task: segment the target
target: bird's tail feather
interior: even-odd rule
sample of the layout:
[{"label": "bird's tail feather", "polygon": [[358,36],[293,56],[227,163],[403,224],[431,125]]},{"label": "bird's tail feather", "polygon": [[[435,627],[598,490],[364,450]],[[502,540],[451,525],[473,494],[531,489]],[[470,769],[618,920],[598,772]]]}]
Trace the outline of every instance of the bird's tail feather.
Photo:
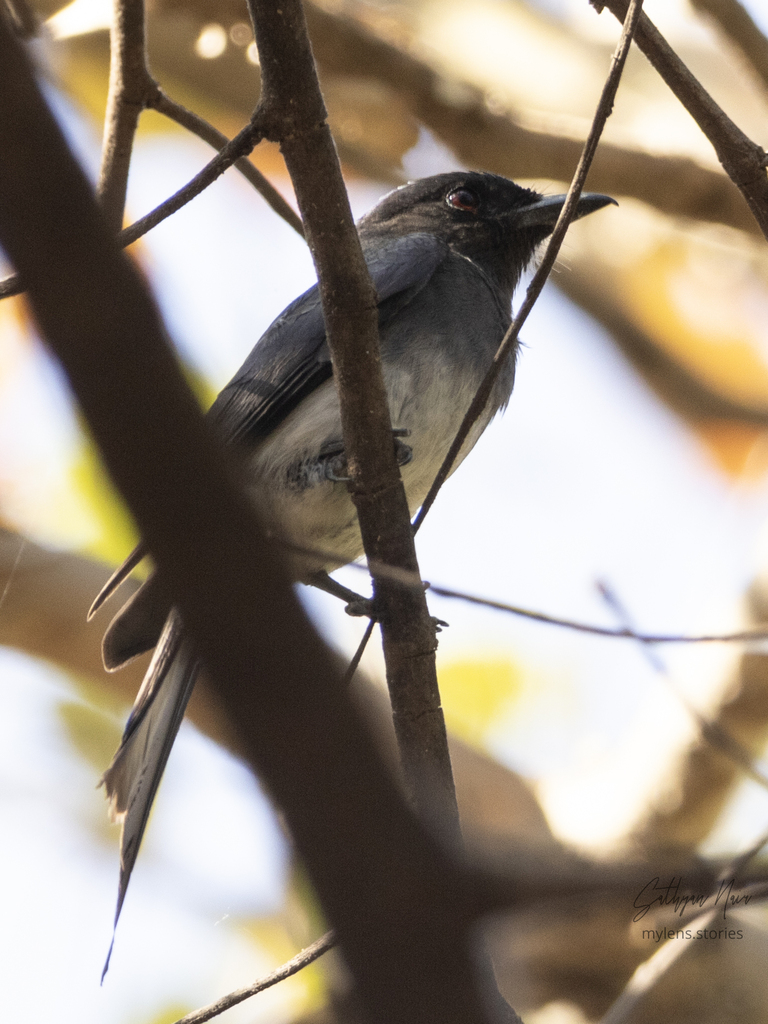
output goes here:
[{"label": "bird's tail feather", "polygon": [[102,981],[107,971],[114,941],[114,935],[130,879],[155,796],[173,744],[199,671],[200,663],[183,634],[180,620],[176,612],[172,611],[165,625],[127,725],[120,747],[102,779],[110,804],[110,812],[114,820],[122,821],[119,886],[112,941],[102,975]]},{"label": "bird's tail feather", "polygon": [[115,570],[94,600],[87,614],[87,621],[90,621],[99,609],[118,588],[147,554],[147,548],[141,541],[122,564]]}]

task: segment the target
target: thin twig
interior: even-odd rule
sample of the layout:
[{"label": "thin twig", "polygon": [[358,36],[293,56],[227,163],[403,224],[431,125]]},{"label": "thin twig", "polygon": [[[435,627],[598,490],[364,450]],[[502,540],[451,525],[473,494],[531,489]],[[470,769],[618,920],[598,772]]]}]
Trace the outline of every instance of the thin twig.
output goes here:
[{"label": "thin twig", "polygon": [[714,20],[723,34],[735,44],[749,63],[753,71],[760,79],[763,85],[768,89],[768,38],[764,35],[747,10],[739,0],[691,0],[693,7],[701,13]]},{"label": "thin twig", "polygon": [[376,623],[376,619],[370,618],[360,642],[345,672],[343,679],[343,683],[345,686],[350,684],[356,672],[371,636]]},{"label": "thin twig", "polygon": [[0,596],[0,607],[1,609],[7,597],[12,581],[20,563],[26,544],[26,538],[21,537],[19,543],[17,553]]},{"label": "thin twig", "polygon": [[[264,132],[255,114],[250,122],[194,177],[183,187],[149,213],[118,233],[117,238],[118,244],[125,248],[183,207],[203,191],[242,157],[246,156],[264,136]],[[0,281],[0,299],[19,294],[26,289],[18,273]]]},{"label": "thin twig", "polygon": [[[483,597],[421,580],[418,574],[382,563],[351,562],[345,567],[386,577],[405,589],[427,590],[442,597],[458,600],[547,624],[589,634],[610,638],[635,640],[647,644],[728,643],[741,643],[762,642],[768,640],[768,630],[744,630],[731,633],[690,635],[682,634],[642,634],[631,629],[598,626],[535,611],[493,599]],[[321,558],[328,561],[339,561],[337,554],[326,549],[298,545],[286,541],[272,532],[268,532],[269,539],[289,551]],[[338,595],[348,602],[349,596]]]},{"label": "thin twig", "polygon": [[258,117],[255,115],[247,125],[196,175],[187,184],[149,213],[120,232],[117,237],[119,244],[124,247],[129,245],[183,207],[203,191],[235,163],[239,159],[250,153],[254,147],[264,136],[264,131],[259,122]]},{"label": "thin twig", "polygon": [[[748,137],[725,113],[691,72],[651,21],[643,14],[637,27],[636,40],[638,46],[696,122],[711,143],[725,171],[741,192],[764,236],[768,239],[768,180],[765,151]],[[597,8],[607,7],[617,19],[622,20],[626,9],[626,0],[607,0],[603,3],[591,0]]]},{"label": "thin twig", "polygon": [[[744,746],[716,721],[707,717],[693,704],[676,684],[666,667],[653,648],[653,641],[641,640],[642,651],[654,671],[663,678],[666,684],[697,725],[701,738],[722,753],[748,776],[759,785],[768,791],[768,776],[756,767],[751,756]],[[634,630],[629,613],[612,588],[603,581],[599,581],[598,589],[606,603],[614,612],[624,628]]]},{"label": "thin twig", "polygon": [[[521,110],[489,108],[488,95],[468,80],[446,75],[409,51],[400,49],[355,16],[356,4],[330,5],[305,1],[314,54],[323,72],[334,77],[375,82],[391,91],[405,104],[415,120],[444,142],[462,163],[512,178],[567,180],[579,158],[583,141],[571,136],[529,127]],[[745,232],[760,233],[754,220],[726,175],[685,156],[653,153],[603,140],[589,174],[592,189],[600,192],[636,198],[667,215],[730,225]],[[590,61],[602,60],[602,49],[595,46],[590,53]],[[348,157],[354,165],[354,153]]]},{"label": "thin twig", "polygon": [[480,597],[430,584],[430,590],[441,596],[455,599],[505,612],[532,620],[589,634],[622,639],[630,639],[651,644],[755,642],[768,640],[768,630],[743,631],[727,634],[709,634],[695,635],[669,634],[649,635],[637,633],[631,630],[596,626],[525,609],[502,602]]},{"label": "thin twig", "polygon": [[110,34],[110,72],[100,173],[97,188],[97,195],[108,225],[115,234],[122,228],[129,171],[136,130],[151,87],[151,79],[147,68],[144,0],[113,0],[113,18]]},{"label": "thin twig", "polygon": [[[194,134],[220,152],[230,141],[225,135],[203,118],[174,100],[156,85],[147,105],[167,117]],[[300,235],[304,238],[304,231],[301,219],[280,193],[253,163],[245,156],[236,161],[234,165],[262,196],[271,208],[281,217]]]},{"label": "thin twig", "polygon": [[575,213],[582,189],[606,122],[611,113],[622,72],[642,7],[642,0],[631,0],[619,42],[612,59],[611,68],[602,92],[589,133],[563,207],[548,243],[543,259],[527,290],[523,303],[501,342],[493,361],[471,404],[413,524],[414,532],[421,526],[443,484],[447,478],[466,439],[485,408],[496,380],[517,341],[519,333],[541,292],[554,264],[567,229]]},{"label": "thin twig", "polygon": [[294,975],[315,961],[321,956],[336,945],[336,939],[333,931],[329,931],[280,967],[251,985],[234,991],[207,1006],[192,1012],[177,1020],[174,1024],[203,1024],[232,1007]]}]

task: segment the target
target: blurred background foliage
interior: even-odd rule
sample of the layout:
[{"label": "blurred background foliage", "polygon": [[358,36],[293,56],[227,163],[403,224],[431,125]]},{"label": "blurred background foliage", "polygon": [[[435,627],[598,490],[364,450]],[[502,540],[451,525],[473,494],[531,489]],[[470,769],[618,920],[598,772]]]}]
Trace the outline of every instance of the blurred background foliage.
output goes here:
[{"label": "blurred background foliage", "polygon": [[[41,352],[22,297],[0,302],[0,590],[0,641],[7,646],[5,696],[10,744],[2,780],[8,828],[28,837],[17,849],[26,904],[49,916],[52,956],[76,918],[77,935],[49,986],[58,1017],[80,1021],[167,1022],[287,959],[323,928],[298,871],[289,868],[277,821],[240,765],[201,734],[228,745],[228,729],[204,687],[196,694],[190,714],[202,733],[186,729],[156,812],[105,989],[94,989],[109,936],[116,839],[95,786],[115,747],[124,710],[141,677],[141,661],[104,685],[97,650],[104,617],[86,630],[84,612],[108,571],[136,543],[133,528],[68,397],[58,371]],[[661,630],[765,620],[762,557],[755,546],[768,508],[768,253],[737,190],[723,175],[706,139],[639,53],[634,51],[587,188],[617,196],[619,209],[581,223],[569,236],[552,283],[576,306],[558,313],[557,331],[609,338],[595,359],[613,368],[599,381],[600,399],[579,392],[579,374],[543,395],[519,398],[520,454],[473,459],[442,504],[456,509],[492,479],[498,484],[460,539],[424,543],[436,577],[507,598],[531,548],[539,569],[527,597],[550,611],[570,607],[573,594],[558,576],[558,546],[579,548],[570,535],[526,541],[497,481],[527,466],[544,531],[557,516],[601,531],[599,510],[634,477],[638,520],[613,521],[618,546],[690,574],[690,592],[702,590],[700,614],[668,623],[683,598],[649,581],[646,617]],[[628,849],[735,849],[743,836],[738,769],[706,744],[683,709],[664,703],[664,742],[648,744],[648,719],[668,698],[661,679],[646,702],[616,692],[637,670],[594,645],[583,665],[571,641],[549,631],[508,635],[452,605],[443,612],[453,625],[441,638],[441,680],[467,837],[543,848],[570,841],[606,856]],[[573,171],[618,33],[617,23],[582,0],[317,0],[305,6],[331,123],[354,202],[363,210],[384,191],[410,177],[464,165],[495,171],[547,192],[563,191]],[[196,393],[205,407],[270,319],[312,279],[301,244],[239,180],[219,200],[202,197],[176,219],[200,217],[180,240],[158,230],[131,248],[158,293]],[[501,928],[494,947],[505,987],[526,1020],[552,1024],[598,1018],[650,950],[629,927],[627,909],[601,906],[577,917],[562,906]],[[149,0],[149,65],[166,92],[232,137],[259,98],[259,67],[244,3],[234,0]],[[109,0],[32,0],[36,29],[30,45],[67,131],[93,175],[109,76]],[[711,13],[719,4],[649,1],[646,8],[702,83],[755,141],[768,148],[768,73]],[[655,410],[637,429],[659,447],[686,452],[668,470],[690,488],[648,513],[641,501],[663,488],[624,439],[616,460],[602,438],[591,439],[605,491],[574,461],[571,497],[551,497],[529,463],[547,457],[546,431],[524,409],[541,405],[559,435],[583,444],[576,426],[605,395],[618,408]],[[750,920],[750,955],[706,954],[642,1020],[720,1020],[735,988],[750,986],[751,1000],[733,1020],[764,1020],[764,920]],[[768,725],[764,655],[754,651],[678,667],[698,702],[755,756],[762,754]],[[176,125],[151,110],[140,118],[137,183],[128,199],[133,220],[192,175],[208,154]],[[304,973],[229,1016],[233,1020],[353,1020],[341,964]],[[318,620],[342,652],[353,648],[360,630],[319,599],[309,598]],[[291,190],[277,146],[262,143],[251,159],[292,202]],[[713,507],[744,504],[699,537],[689,513],[705,492]],[[647,517],[671,520],[674,503],[686,506],[665,549],[637,525]],[[636,718],[607,772],[625,788],[606,796],[606,763],[589,743],[607,743]],[[219,250],[239,250],[246,230],[265,264],[238,272]],[[509,519],[515,562],[497,561],[475,534],[504,535]],[[703,594],[700,565],[730,558],[733,565]],[[359,689],[387,744],[379,692]],[[167,265],[187,274],[190,260],[206,265],[203,277],[180,284]],[[15,1021],[48,1018],[19,994]],[[264,268],[273,263],[296,268],[295,280],[274,281]],[[710,538],[729,529],[746,533],[713,554]],[[577,607],[585,618],[607,615],[593,594]],[[375,679],[381,667],[373,652],[364,667]],[[464,575],[464,563],[482,564],[485,575]],[[40,832],[40,807],[57,825]],[[202,290],[211,309],[210,321],[199,314]],[[569,777],[552,782],[547,765]]]}]

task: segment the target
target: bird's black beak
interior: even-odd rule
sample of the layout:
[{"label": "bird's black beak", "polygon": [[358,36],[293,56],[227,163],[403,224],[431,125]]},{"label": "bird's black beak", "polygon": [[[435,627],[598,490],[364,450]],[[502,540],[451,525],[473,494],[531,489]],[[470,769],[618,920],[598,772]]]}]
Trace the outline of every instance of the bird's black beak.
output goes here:
[{"label": "bird's black beak", "polygon": [[[547,227],[553,228],[566,201],[566,195],[544,196],[530,205],[510,211],[511,218],[516,228]],[[573,220],[577,220],[610,204],[619,205],[614,199],[606,195],[594,193],[583,193],[578,202]]]}]

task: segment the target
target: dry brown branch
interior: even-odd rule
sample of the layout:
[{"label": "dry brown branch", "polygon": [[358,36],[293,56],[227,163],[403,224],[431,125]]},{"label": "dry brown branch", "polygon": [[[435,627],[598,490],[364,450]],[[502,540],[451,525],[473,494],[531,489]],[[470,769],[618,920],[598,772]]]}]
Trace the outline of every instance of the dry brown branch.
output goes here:
[{"label": "dry brown branch", "polygon": [[[249,5],[262,71],[262,106],[272,113],[269,137],[278,141],[293,182],[315,264],[341,414],[343,442],[351,480],[349,488],[357,513],[364,547],[369,559],[419,573],[407,502],[391,440],[392,430],[378,347],[378,315],[376,299],[353,222],[310,49],[303,12],[299,0],[282,0],[282,7],[253,2]],[[435,665],[436,638],[423,591],[405,590],[396,583],[373,572],[374,598],[382,635],[387,678],[404,780],[410,799],[422,820],[429,820],[447,846],[458,848],[461,841],[457,803]],[[484,997],[479,993],[470,962],[458,960],[453,999],[458,998],[468,1019],[482,1019],[484,999],[492,999],[498,1016],[517,1021],[516,1013],[499,997],[489,960],[480,957]]]},{"label": "dry brown branch", "polygon": [[753,72],[758,76],[764,87],[768,88],[768,40],[739,0],[691,0],[693,8],[713,20],[724,35],[733,42],[749,63]]},{"label": "dry brown branch", "polygon": [[[308,240],[315,261],[340,404],[345,451],[352,479],[350,489],[358,514],[364,546],[370,559],[419,573],[407,503],[391,441],[392,431],[378,348],[378,317],[375,297],[356,234],[311,57],[297,66],[305,68],[303,82],[298,76],[286,19],[267,20],[267,8],[255,3],[252,13],[262,69],[262,102],[277,104],[284,121],[275,117],[272,138],[278,138],[300,202]],[[420,814],[432,816],[454,843],[459,837],[458,815],[435,667],[435,634],[423,592],[405,591],[389,579],[377,578],[374,571],[374,593],[383,640],[388,681],[408,789]],[[298,39],[298,27],[290,28]]]},{"label": "dry brown branch", "polygon": [[[135,269],[121,254],[97,212],[87,182],[72,157],[35,84],[26,58],[4,23],[0,22],[0,86],[6,99],[0,144],[6,158],[0,166],[0,240],[28,284],[30,303],[40,329],[61,360],[112,475],[129,504],[167,588],[215,681],[221,700],[237,725],[242,748],[279,802],[320,899],[334,925],[372,1022],[484,1022],[489,1019],[478,993],[466,935],[468,906],[461,901],[461,878],[404,807],[388,773],[372,753],[369,737],[341,688],[332,663],[297,602],[274,550],[263,540],[250,505],[229,483],[225,459],[212,439],[175,362],[154,308]],[[260,47],[265,62],[270,40]],[[269,20],[282,17],[270,6]]]},{"label": "dry brown branch", "polygon": [[111,57],[109,86],[102,152],[102,159],[97,192],[107,222],[115,234],[122,228],[129,171],[136,129],[152,85],[146,64],[145,11],[143,0],[113,0],[113,22],[110,34]]},{"label": "dry brown branch", "polygon": [[209,1005],[186,1015],[174,1024],[204,1024],[232,1007],[294,975],[314,962],[337,944],[333,932],[328,932],[290,960],[269,974],[250,985],[232,992]]},{"label": "dry brown branch", "polygon": [[[147,100],[147,106],[161,113],[188,130],[220,152],[230,141],[226,136],[204,119],[175,101],[156,85]],[[274,186],[248,158],[244,157],[236,161],[234,165],[262,196],[271,208],[280,216],[299,234],[304,237],[303,223],[296,213]]]},{"label": "dry brown branch", "polygon": [[[414,116],[452,149],[463,162],[514,178],[567,180],[581,153],[582,140],[527,129],[514,114],[491,113],[482,92],[466,82],[448,81],[422,61],[402,51],[350,18],[324,10],[315,3],[306,3],[307,17],[315,55],[323,72],[379,81],[405,100]],[[670,215],[725,223],[754,233],[756,226],[727,177],[684,157],[664,157],[603,142],[596,155],[590,173],[590,187],[610,194],[632,196]]]},{"label": "dry brown branch", "polygon": [[[710,141],[725,171],[741,192],[764,236],[768,239],[768,176],[766,172],[766,152],[743,133],[710,96],[677,55],[647,16],[642,15],[636,36],[637,44]],[[624,21],[627,7],[625,0],[608,0],[604,3],[592,0],[597,8],[607,7],[619,21]]]},{"label": "dry brown branch", "polygon": [[499,373],[517,341],[518,335],[540,294],[550,274],[580,197],[583,186],[597,150],[598,144],[607,120],[611,113],[626,59],[642,9],[642,0],[630,0],[621,36],[612,59],[610,71],[599,100],[592,124],[569,189],[565,203],[547,245],[545,253],[527,290],[523,303],[501,342],[490,367],[475,395],[445,458],[414,521],[414,533],[418,529],[429,511],[440,489],[447,478],[459,453],[471,430],[486,406]]}]

